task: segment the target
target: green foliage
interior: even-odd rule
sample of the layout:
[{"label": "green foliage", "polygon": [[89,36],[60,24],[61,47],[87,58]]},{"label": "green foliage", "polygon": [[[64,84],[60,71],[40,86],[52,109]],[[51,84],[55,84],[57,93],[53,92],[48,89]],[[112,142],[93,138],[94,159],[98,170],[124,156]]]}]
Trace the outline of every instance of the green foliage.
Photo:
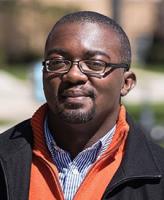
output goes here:
[{"label": "green foliage", "polygon": [[12,121],[3,119],[0,119],[0,126],[4,126],[9,124],[13,122]]},{"label": "green foliage", "polygon": [[2,46],[0,54],[0,63],[2,62],[10,64],[29,62],[29,63],[37,60],[41,58],[43,51],[41,50],[45,47],[42,46],[43,40],[56,20],[65,14],[71,12],[80,10],[80,9],[69,4],[64,6],[59,6],[53,5],[49,6],[43,4],[37,0],[35,0],[28,2],[21,1],[15,0],[8,0],[4,1],[0,1],[0,23],[1,19],[6,21],[1,29],[2,41],[0,45]]},{"label": "green foliage", "polygon": [[156,64],[158,63],[152,64],[145,64],[147,63],[143,64],[136,63],[135,65],[134,63],[134,67],[136,68],[140,68],[143,69],[147,71],[157,72],[161,72],[164,73],[164,64]]},{"label": "green foliage", "polygon": [[[164,122],[164,103],[152,103],[154,104],[150,104],[146,106],[153,112],[155,120],[155,124],[162,124],[163,126]],[[141,113],[143,110],[144,105],[140,104],[127,104],[126,107],[128,111],[133,117],[136,121],[139,121],[140,119]]]},{"label": "green foliage", "polygon": [[27,80],[28,78],[29,69],[29,65],[25,64],[24,65],[18,64],[16,65],[11,65],[13,66],[5,65],[3,66],[6,72],[10,73],[10,74],[19,79],[23,80]]}]

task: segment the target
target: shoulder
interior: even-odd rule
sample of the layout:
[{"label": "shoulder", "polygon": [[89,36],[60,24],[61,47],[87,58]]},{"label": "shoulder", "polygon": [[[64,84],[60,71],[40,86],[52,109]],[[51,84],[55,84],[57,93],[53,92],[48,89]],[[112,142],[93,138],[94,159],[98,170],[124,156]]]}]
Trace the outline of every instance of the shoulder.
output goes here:
[{"label": "shoulder", "polygon": [[159,166],[161,173],[162,171],[164,176],[164,148],[163,148],[158,144],[154,143],[153,141],[148,138],[147,141],[149,145],[150,149],[150,150],[154,156],[154,159],[156,163],[159,163]]},{"label": "shoulder", "polygon": [[128,140],[129,140],[129,143],[132,143],[133,147],[136,147],[135,151],[139,152],[142,154],[144,154],[145,151],[149,152],[149,154],[153,156],[154,162],[159,163],[161,164],[158,166],[162,166],[161,169],[161,171],[164,171],[164,148],[163,148],[157,144],[151,139],[150,134],[147,130],[146,130],[138,123],[134,122],[132,118],[127,114],[127,121],[129,125],[130,129],[130,132]]},{"label": "shoulder", "polygon": [[18,135],[17,136],[21,134],[22,135],[26,136],[27,132],[27,131],[31,131],[31,128],[30,119],[23,121],[18,124],[17,124],[4,132],[0,134],[0,141],[3,139],[9,139],[13,136],[16,135],[14,136]]},{"label": "shoulder", "polygon": [[19,151],[19,149],[26,145],[32,145],[32,129],[30,121],[32,120],[28,119],[16,125],[11,128],[0,134],[0,156],[3,155],[9,155],[11,152],[11,154],[17,151]]}]

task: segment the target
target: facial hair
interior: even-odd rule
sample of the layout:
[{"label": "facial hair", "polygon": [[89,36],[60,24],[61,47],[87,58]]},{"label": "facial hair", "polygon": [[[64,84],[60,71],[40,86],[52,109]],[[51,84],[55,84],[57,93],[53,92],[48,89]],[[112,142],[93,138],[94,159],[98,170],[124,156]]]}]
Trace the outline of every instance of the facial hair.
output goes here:
[{"label": "facial hair", "polygon": [[79,109],[72,109],[68,111],[64,111],[63,109],[63,111],[57,108],[58,112],[58,116],[66,122],[74,124],[78,124],[85,123],[89,121],[94,117],[95,111],[95,103],[93,103],[92,107],[87,111],[85,111],[85,112]]},{"label": "facial hair", "polygon": [[74,104],[75,103],[61,103],[59,99],[56,96],[56,107],[55,112],[58,117],[68,123],[77,124],[86,123],[92,119],[93,119],[94,116],[96,111],[95,100],[95,96],[93,91],[92,90],[88,92],[88,96],[90,97],[88,104],[90,104],[88,110],[84,110],[84,108],[82,108],[86,105],[83,105],[83,102]]}]

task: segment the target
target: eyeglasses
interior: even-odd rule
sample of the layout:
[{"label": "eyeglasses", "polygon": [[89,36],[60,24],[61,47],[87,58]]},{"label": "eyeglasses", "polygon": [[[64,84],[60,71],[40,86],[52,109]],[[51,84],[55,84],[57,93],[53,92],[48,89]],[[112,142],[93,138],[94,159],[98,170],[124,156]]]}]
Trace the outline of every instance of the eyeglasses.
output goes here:
[{"label": "eyeglasses", "polygon": [[42,62],[42,63],[45,68],[46,71],[51,73],[55,73],[57,75],[61,75],[69,72],[69,71],[73,64],[77,64],[81,72],[89,76],[93,76],[99,78],[101,78],[105,76],[110,73],[113,69],[120,68],[124,68],[127,70],[129,70],[129,65],[124,63],[116,64],[111,63],[107,63],[103,61],[99,60],[87,60],[73,61],[62,59],[48,59]]}]

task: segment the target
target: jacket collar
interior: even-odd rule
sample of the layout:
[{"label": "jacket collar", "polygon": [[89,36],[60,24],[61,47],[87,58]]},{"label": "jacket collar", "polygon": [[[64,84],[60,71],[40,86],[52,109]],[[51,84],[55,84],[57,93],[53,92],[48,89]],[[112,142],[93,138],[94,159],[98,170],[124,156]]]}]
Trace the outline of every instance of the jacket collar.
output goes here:
[{"label": "jacket collar", "polygon": [[2,158],[4,160],[10,159],[10,157],[14,156],[14,154],[20,151],[24,146],[28,145],[32,146],[33,141],[32,137],[32,131],[30,123],[30,120],[26,120],[8,130],[1,134],[0,135],[0,158]]},{"label": "jacket collar", "polygon": [[[127,114],[127,121],[130,127],[125,152],[124,158],[117,172],[108,187],[108,192],[104,194],[111,192],[118,186],[125,183],[125,182],[140,179],[145,180],[150,179],[154,179],[158,180],[162,177],[161,172],[160,166],[158,162],[156,152],[151,142],[146,138],[141,129],[134,124]],[[25,197],[28,190],[29,175],[30,171],[31,159],[32,151],[31,153],[32,137],[32,132],[29,120],[18,125],[14,128],[6,132],[9,133],[0,135],[1,139],[0,148],[0,157],[4,164],[6,169],[8,180],[9,187],[15,185],[15,183],[20,183],[18,187],[13,187],[15,188],[11,193],[16,195],[17,194],[16,188],[22,191],[21,193]],[[15,167],[16,161],[15,156],[17,157],[17,151],[22,152],[22,156],[23,155],[27,157],[20,157],[20,161],[21,165],[18,165],[15,172]],[[20,176],[20,172],[26,177],[24,179]],[[17,172],[18,174],[13,177],[12,174],[15,174]],[[5,137],[9,137],[6,141]],[[26,169],[29,169],[28,174]],[[22,173],[23,169],[25,171]],[[7,143],[4,142],[7,141]]]},{"label": "jacket collar", "polygon": [[[22,199],[27,200],[28,198],[29,185],[32,156],[32,131],[30,123],[30,119],[26,121],[21,123],[12,128],[4,133],[5,134],[0,135],[0,163],[2,168],[4,172],[4,175],[6,187],[2,186],[7,193],[7,197],[4,199],[11,200],[17,200],[19,195],[19,199]],[[21,177],[23,176],[24,178]]]},{"label": "jacket collar", "polygon": [[118,186],[127,182],[136,180],[141,179],[143,180],[154,179],[158,180],[162,178],[162,173],[157,159],[156,152],[154,149],[154,144],[152,144],[151,140],[148,139],[143,131],[140,127],[133,123],[133,122],[127,114],[127,121],[130,127],[130,128],[127,140],[125,152],[123,160],[118,170],[112,180],[107,189],[108,193],[112,191]]}]

